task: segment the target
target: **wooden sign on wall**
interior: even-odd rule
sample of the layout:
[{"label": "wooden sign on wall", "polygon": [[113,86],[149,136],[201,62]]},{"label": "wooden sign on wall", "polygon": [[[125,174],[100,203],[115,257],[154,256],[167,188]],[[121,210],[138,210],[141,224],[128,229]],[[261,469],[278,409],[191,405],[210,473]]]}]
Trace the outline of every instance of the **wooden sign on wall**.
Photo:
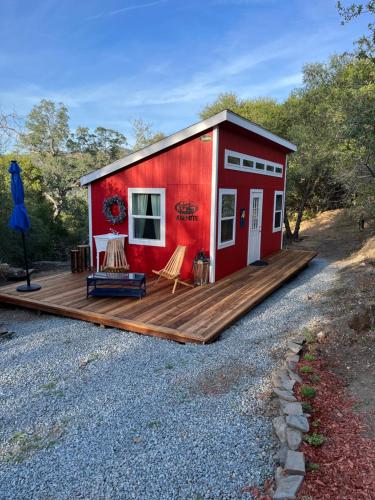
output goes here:
[{"label": "wooden sign on wall", "polygon": [[176,217],[176,220],[183,221],[197,221],[199,220],[197,215],[194,214],[199,210],[199,206],[192,202],[186,202],[180,201],[175,205],[175,209],[178,214]]}]

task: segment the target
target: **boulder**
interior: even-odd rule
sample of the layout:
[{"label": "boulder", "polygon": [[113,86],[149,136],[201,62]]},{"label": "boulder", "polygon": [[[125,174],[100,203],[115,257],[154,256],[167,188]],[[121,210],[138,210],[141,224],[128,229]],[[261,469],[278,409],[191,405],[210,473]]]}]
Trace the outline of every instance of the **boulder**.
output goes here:
[{"label": "boulder", "polygon": [[302,443],[302,433],[298,430],[287,427],[286,433],[287,443],[290,449],[293,450],[297,450]]},{"label": "boulder", "polygon": [[277,388],[274,388],[273,391],[276,396],[289,402],[293,402],[297,401],[297,400],[292,392],[285,390]]},{"label": "boulder", "polygon": [[276,434],[281,443],[285,443],[286,441],[286,433],[287,427],[285,419],[283,416],[278,416],[273,419],[273,426]]},{"label": "boulder", "polygon": [[287,474],[305,476],[305,463],[304,454],[301,452],[290,450],[288,450],[286,458],[284,467]]},{"label": "boulder", "polygon": [[286,420],[287,425],[290,427],[298,430],[305,433],[309,431],[309,423],[305,415],[287,415]]},{"label": "boulder", "polygon": [[284,414],[289,415],[303,415],[303,411],[301,403],[297,402],[292,402],[294,403],[289,403],[284,406],[283,405],[283,410]]},{"label": "boulder", "polygon": [[280,477],[278,482],[276,491],[272,498],[275,500],[283,500],[288,499],[294,500],[298,491],[301,486],[303,481],[303,477],[298,475],[291,475]]},{"label": "boulder", "polygon": [[302,349],[301,345],[297,344],[293,342],[288,342],[287,346],[290,351],[294,354],[298,354]]}]

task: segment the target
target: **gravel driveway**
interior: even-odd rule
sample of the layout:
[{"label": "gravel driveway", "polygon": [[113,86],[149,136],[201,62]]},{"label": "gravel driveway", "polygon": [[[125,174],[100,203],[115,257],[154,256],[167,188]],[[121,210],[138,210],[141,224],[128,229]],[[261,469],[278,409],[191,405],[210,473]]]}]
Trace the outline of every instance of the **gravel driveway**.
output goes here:
[{"label": "gravel driveway", "polygon": [[273,474],[275,447],[271,426],[272,414],[268,397],[270,389],[269,374],[279,359],[289,334],[319,316],[318,303],[310,297],[329,288],[335,278],[336,267],[316,258],[307,269],[221,335],[219,340],[208,346],[185,345],[110,329],[105,329],[83,322],[20,310],[0,309],[0,318],[15,334],[13,339],[0,343],[0,499],[51,498],[55,499],[100,498],[167,499],[244,498],[251,496],[240,492],[246,486],[260,484]]}]

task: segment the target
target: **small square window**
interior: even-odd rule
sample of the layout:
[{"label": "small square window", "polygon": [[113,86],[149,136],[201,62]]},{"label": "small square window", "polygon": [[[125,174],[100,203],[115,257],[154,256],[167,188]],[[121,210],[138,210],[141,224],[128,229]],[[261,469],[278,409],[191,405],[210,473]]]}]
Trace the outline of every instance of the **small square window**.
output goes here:
[{"label": "small square window", "polygon": [[264,163],[256,162],[256,169],[260,170],[264,170],[265,166]]},{"label": "small square window", "polygon": [[276,173],[281,174],[282,174],[282,167],[276,167],[275,169]]},{"label": "small square window", "polygon": [[254,168],[254,162],[250,160],[244,159],[243,160],[243,166],[249,168]]},{"label": "small square window", "polygon": [[235,156],[228,155],[227,159],[228,163],[235,165],[240,165],[241,163],[241,161],[239,157],[235,157]]},{"label": "small square window", "polygon": [[275,167],[272,165],[268,165],[267,163],[266,170],[269,172],[273,172],[275,171]]}]

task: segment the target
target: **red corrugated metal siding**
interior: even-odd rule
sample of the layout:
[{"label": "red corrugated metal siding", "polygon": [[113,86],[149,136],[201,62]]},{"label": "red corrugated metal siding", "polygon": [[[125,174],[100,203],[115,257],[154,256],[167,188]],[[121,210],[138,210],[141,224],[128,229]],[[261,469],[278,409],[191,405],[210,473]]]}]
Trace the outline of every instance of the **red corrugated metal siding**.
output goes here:
[{"label": "red corrugated metal siding", "polygon": [[[182,271],[182,279],[191,278],[192,262],[195,255],[201,248],[209,252],[211,187],[212,141],[203,141],[197,137],[173,147],[135,165],[92,183],[92,225],[93,235],[109,233],[110,229],[114,229],[120,233],[128,234],[128,216],[122,224],[113,226],[107,221],[102,212],[103,202],[105,198],[118,194],[124,198],[126,206],[128,208],[128,188],[166,188],[166,247],[145,246],[126,243],[126,253],[131,270],[149,273],[154,269],[162,269],[178,244],[187,245],[188,249]],[[176,220],[175,204],[181,201],[195,202],[199,207],[197,214],[199,221],[180,221]],[[211,131],[204,135],[213,135]],[[94,244],[94,257],[96,251]]]},{"label": "red corrugated metal siding", "polygon": [[[284,190],[284,178],[275,177],[232,170],[224,169],[224,162],[225,148],[238,152],[255,156],[285,165],[287,151],[283,148],[276,145],[254,134],[246,132],[233,125],[226,124],[219,127],[218,185],[218,189],[223,188],[237,189],[237,205],[236,242],[234,246],[216,250],[216,280],[247,266],[249,206],[250,189],[263,189],[263,209],[262,224],[261,257],[263,258],[281,249],[281,232],[272,233],[273,222],[274,190]],[[246,209],[246,222],[244,226],[240,227],[239,215],[242,208]]]}]

